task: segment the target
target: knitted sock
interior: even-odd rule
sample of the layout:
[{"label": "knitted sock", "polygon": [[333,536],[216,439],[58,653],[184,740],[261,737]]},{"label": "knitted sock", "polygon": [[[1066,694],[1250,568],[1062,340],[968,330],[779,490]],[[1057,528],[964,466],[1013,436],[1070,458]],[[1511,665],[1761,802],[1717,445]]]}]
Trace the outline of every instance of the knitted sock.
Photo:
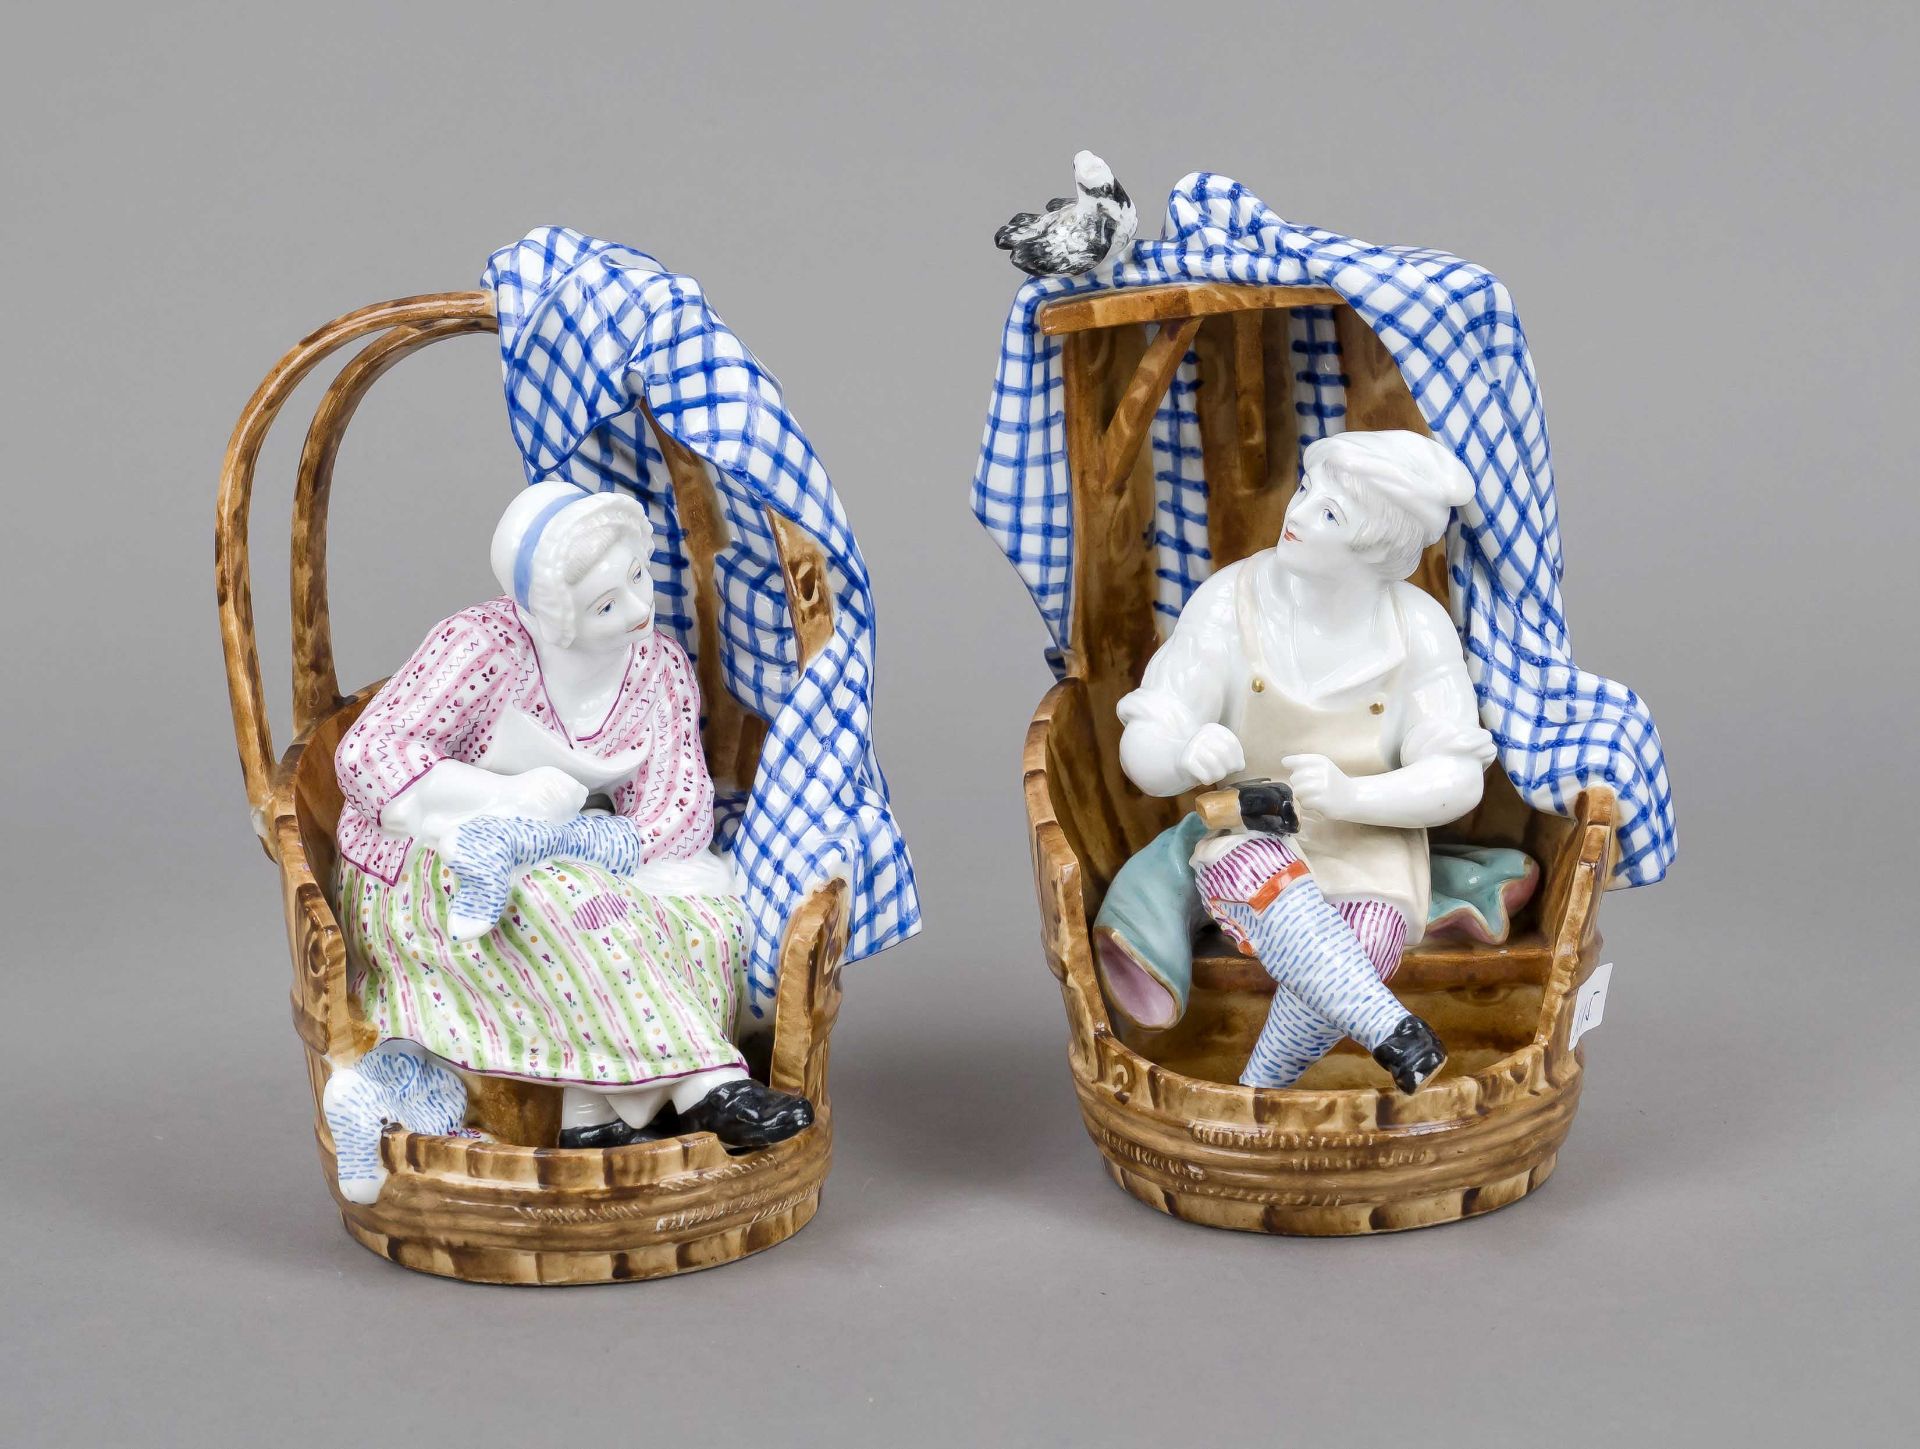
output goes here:
[{"label": "knitted sock", "polygon": [[343,1195],[355,1203],[373,1203],[387,1175],[378,1148],[384,1127],[395,1123],[413,1132],[447,1136],[462,1131],[468,1095],[459,1074],[434,1059],[414,1042],[395,1039],[377,1045],[352,1066],[333,1071],[323,1092],[322,1107],[335,1148],[337,1180]]},{"label": "knitted sock", "polygon": [[598,864],[617,877],[631,875],[641,864],[639,837],[631,822],[622,817],[599,814],[583,814],[559,823],[498,816],[479,816],[461,825],[445,861],[459,878],[447,926],[455,941],[473,940],[492,931],[505,907],[518,871],[549,859],[564,858]]}]

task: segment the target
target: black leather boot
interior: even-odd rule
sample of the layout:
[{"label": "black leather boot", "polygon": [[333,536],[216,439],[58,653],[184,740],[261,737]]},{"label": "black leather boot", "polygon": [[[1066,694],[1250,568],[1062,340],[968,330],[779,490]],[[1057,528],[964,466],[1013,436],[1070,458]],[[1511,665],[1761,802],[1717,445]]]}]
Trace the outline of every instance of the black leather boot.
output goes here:
[{"label": "black leather boot", "polygon": [[1284,836],[1299,833],[1300,825],[1293,793],[1288,783],[1263,779],[1240,782],[1237,786],[1242,820],[1248,830]]},{"label": "black leather boot", "polygon": [[1386,1070],[1402,1093],[1412,1094],[1437,1072],[1446,1059],[1445,1048],[1428,1024],[1416,1016],[1408,1015],[1372,1053],[1374,1060]]},{"label": "black leather boot", "polygon": [[813,1107],[805,1098],[774,1090],[750,1079],[738,1079],[722,1083],[680,1116],[680,1130],[684,1133],[710,1131],[730,1150],[742,1151],[768,1146],[794,1136],[813,1123]]}]

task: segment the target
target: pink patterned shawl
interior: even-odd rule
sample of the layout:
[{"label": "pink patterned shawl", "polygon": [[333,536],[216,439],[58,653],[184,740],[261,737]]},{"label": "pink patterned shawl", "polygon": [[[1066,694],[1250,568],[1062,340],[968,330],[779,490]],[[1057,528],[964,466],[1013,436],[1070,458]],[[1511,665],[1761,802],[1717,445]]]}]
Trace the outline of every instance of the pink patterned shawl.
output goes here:
[{"label": "pink patterned shawl", "polygon": [[644,861],[684,859],[709,846],[713,829],[713,791],[699,735],[700,695],[687,658],[677,643],[655,630],[634,646],[625,677],[606,719],[591,733],[570,737],[547,694],[536,649],[509,598],[501,597],[461,611],[437,625],[405,665],[386,682],[343,738],[336,754],[336,773],[344,798],[336,837],[341,857],[388,884],[397,883],[415,841],[387,832],[379,825],[383,809],[444,759],[475,763],[482,757],[505,710],[517,706],[567,743],[600,757],[643,748],[647,758],[638,775],[612,792],[612,807],[640,829]]}]

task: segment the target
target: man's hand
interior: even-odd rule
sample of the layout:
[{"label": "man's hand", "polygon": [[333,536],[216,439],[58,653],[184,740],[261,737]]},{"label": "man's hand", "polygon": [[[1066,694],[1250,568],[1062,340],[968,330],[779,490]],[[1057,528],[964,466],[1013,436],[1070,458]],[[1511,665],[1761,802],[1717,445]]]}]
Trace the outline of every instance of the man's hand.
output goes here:
[{"label": "man's hand", "polygon": [[1352,779],[1328,758],[1318,754],[1297,754],[1284,757],[1281,763],[1287,769],[1296,807],[1302,815],[1333,820],[1344,819],[1353,802],[1354,789]]},{"label": "man's hand", "polygon": [[1206,724],[1189,739],[1180,759],[1181,768],[1201,785],[1210,785],[1245,768],[1245,755],[1241,743],[1231,730],[1217,723]]}]

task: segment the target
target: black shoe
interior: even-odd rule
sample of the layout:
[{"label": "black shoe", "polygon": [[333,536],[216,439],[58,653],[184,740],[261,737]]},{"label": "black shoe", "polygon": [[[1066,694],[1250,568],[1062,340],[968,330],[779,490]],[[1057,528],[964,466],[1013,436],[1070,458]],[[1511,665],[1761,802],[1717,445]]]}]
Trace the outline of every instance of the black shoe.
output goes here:
[{"label": "black shoe", "polygon": [[813,1108],[805,1098],[774,1090],[750,1079],[738,1079],[722,1083],[680,1116],[682,1132],[710,1131],[730,1150],[747,1150],[768,1146],[794,1136],[814,1122]]},{"label": "black shoe", "polygon": [[669,1102],[644,1126],[636,1129],[617,1117],[611,1121],[582,1128],[565,1129],[560,1133],[558,1145],[564,1148],[607,1148],[665,1140],[681,1134],[683,1130],[679,1116]]},{"label": "black shoe", "polygon": [[559,1134],[558,1146],[565,1149],[603,1149],[627,1145],[636,1139],[634,1129],[617,1117],[610,1121],[589,1126],[562,1129]]},{"label": "black shoe", "polygon": [[1445,1049],[1430,1027],[1417,1016],[1408,1015],[1372,1053],[1374,1060],[1388,1072],[1401,1093],[1413,1094],[1437,1072],[1446,1059]]}]

